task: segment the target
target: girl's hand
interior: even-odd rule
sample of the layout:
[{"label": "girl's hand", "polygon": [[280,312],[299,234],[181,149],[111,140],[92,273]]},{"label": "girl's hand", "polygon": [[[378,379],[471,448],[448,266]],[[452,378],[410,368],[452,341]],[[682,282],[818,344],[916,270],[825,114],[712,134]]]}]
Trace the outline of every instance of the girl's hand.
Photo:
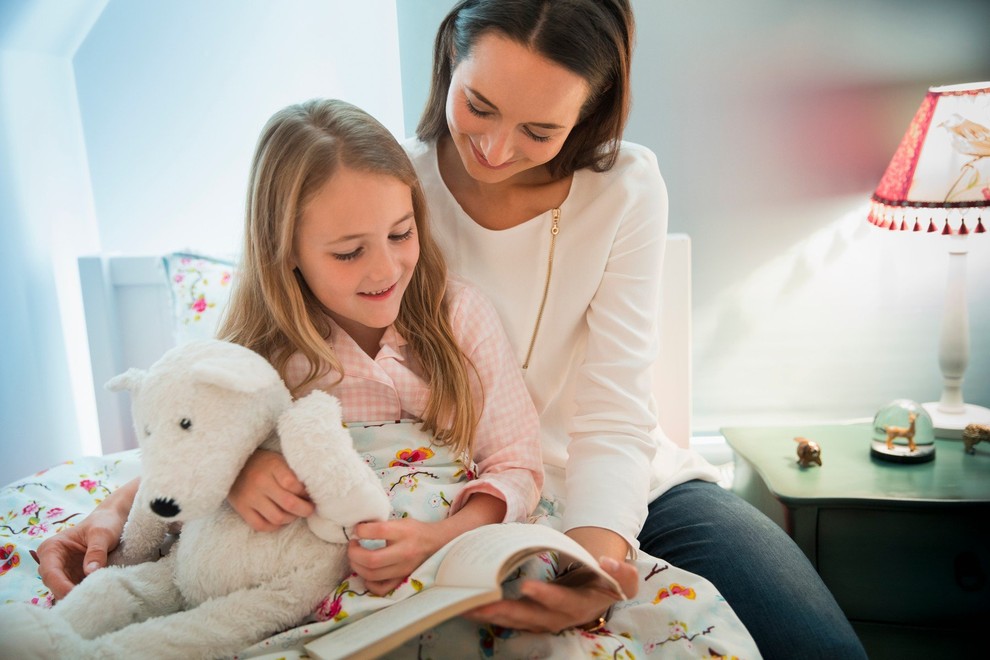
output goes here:
[{"label": "girl's hand", "polygon": [[[407,518],[380,522],[366,522],[355,525],[354,536],[349,543],[348,554],[352,570],[364,579],[370,592],[381,597],[399,586],[416,568],[446,543],[447,536],[438,529],[439,523],[429,523]],[[376,549],[369,549],[360,545],[359,539],[380,539],[386,542],[386,546]]]},{"label": "girl's hand", "polygon": [[[596,622],[617,599],[608,592],[596,586],[571,587],[534,580],[526,580],[521,587],[522,598],[518,600],[502,600],[467,612],[462,616],[480,623],[491,623],[502,627],[537,633],[548,632],[555,633],[566,629]],[[635,566],[604,556],[600,561],[601,567],[618,581],[627,597],[634,597],[638,587],[638,576]]]},{"label": "girl's hand", "polygon": [[259,532],[274,531],[301,517],[307,517],[315,512],[315,507],[309,500],[305,487],[291,469],[283,456],[276,452],[258,449],[248,460],[228,494],[228,502],[250,527]]},{"label": "girl's hand", "polygon": [[127,516],[137,491],[139,481],[135,479],[122,486],[108,496],[99,506],[84,519],[73,527],[66,528],[42,542],[34,555],[39,564],[39,575],[56,600],[63,598],[88,575],[98,569],[106,566],[108,554],[118,545]]}]

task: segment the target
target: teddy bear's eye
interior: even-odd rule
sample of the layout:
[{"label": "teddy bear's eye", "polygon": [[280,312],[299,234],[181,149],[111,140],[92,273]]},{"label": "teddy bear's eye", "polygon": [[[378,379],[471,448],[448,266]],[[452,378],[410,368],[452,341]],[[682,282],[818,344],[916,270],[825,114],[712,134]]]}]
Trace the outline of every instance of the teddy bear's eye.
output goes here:
[{"label": "teddy bear's eye", "polygon": [[183,418],[180,422],[180,426],[183,430],[187,430],[191,428],[192,424],[191,420],[187,418]]},{"label": "teddy bear's eye", "polygon": [[148,437],[152,434],[151,433],[150,427],[146,426],[145,426],[143,430],[146,437]]}]

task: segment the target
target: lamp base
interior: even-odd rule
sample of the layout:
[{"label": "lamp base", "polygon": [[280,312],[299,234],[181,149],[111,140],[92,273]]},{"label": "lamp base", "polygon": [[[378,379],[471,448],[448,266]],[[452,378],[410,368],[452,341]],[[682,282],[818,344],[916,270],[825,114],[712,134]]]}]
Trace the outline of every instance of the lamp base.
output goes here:
[{"label": "lamp base", "polygon": [[933,421],[934,433],[937,438],[961,440],[963,430],[969,423],[990,424],[990,409],[985,407],[971,404],[964,404],[966,412],[958,413],[946,413],[938,410],[939,402],[927,402],[922,405]]}]

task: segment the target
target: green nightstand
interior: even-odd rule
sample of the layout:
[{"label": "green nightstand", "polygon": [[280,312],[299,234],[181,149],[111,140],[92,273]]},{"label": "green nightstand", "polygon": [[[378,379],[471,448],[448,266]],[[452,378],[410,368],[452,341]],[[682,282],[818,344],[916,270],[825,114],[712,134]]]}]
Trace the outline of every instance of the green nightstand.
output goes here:
[{"label": "green nightstand", "polygon": [[[909,465],[882,462],[870,457],[870,424],[772,427],[733,427],[720,430],[736,455],[733,490],[764,512],[792,536],[812,562],[861,637],[871,658],[929,658],[984,657],[990,643],[986,630],[990,625],[990,449],[977,445],[976,455],[965,455],[961,441],[936,440],[936,459],[929,463]],[[823,466],[799,467],[794,438],[801,436],[819,443]]]}]

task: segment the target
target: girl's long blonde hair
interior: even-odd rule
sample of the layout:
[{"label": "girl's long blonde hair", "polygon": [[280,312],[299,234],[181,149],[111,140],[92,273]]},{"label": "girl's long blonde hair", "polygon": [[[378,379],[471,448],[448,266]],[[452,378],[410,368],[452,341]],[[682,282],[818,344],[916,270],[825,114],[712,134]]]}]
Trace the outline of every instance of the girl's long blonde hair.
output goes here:
[{"label": "girl's long blonde hair", "polygon": [[330,324],[325,311],[298,272],[291,267],[294,233],[304,207],[341,165],[352,169],[395,177],[410,187],[420,250],[419,260],[401,303],[395,326],[410,347],[429,384],[430,394],[422,418],[424,429],[433,433],[438,443],[452,446],[455,451],[471,451],[477,419],[471,387],[482,383],[470,377],[475,369],[457,345],[450,326],[446,291],[447,271],[445,261],[431,235],[423,192],[408,156],[389,131],[369,114],[344,101],[316,99],[280,110],[267,123],[259,139],[251,169],[247,197],[243,254],[238,277],[217,336],[245,346],[267,358],[285,379],[288,360],[297,351],[306,357],[310,367],[306,378],[292,389],[294,396],[307,385],[331,371],[343,375],[342,367],[329,344]]}]

